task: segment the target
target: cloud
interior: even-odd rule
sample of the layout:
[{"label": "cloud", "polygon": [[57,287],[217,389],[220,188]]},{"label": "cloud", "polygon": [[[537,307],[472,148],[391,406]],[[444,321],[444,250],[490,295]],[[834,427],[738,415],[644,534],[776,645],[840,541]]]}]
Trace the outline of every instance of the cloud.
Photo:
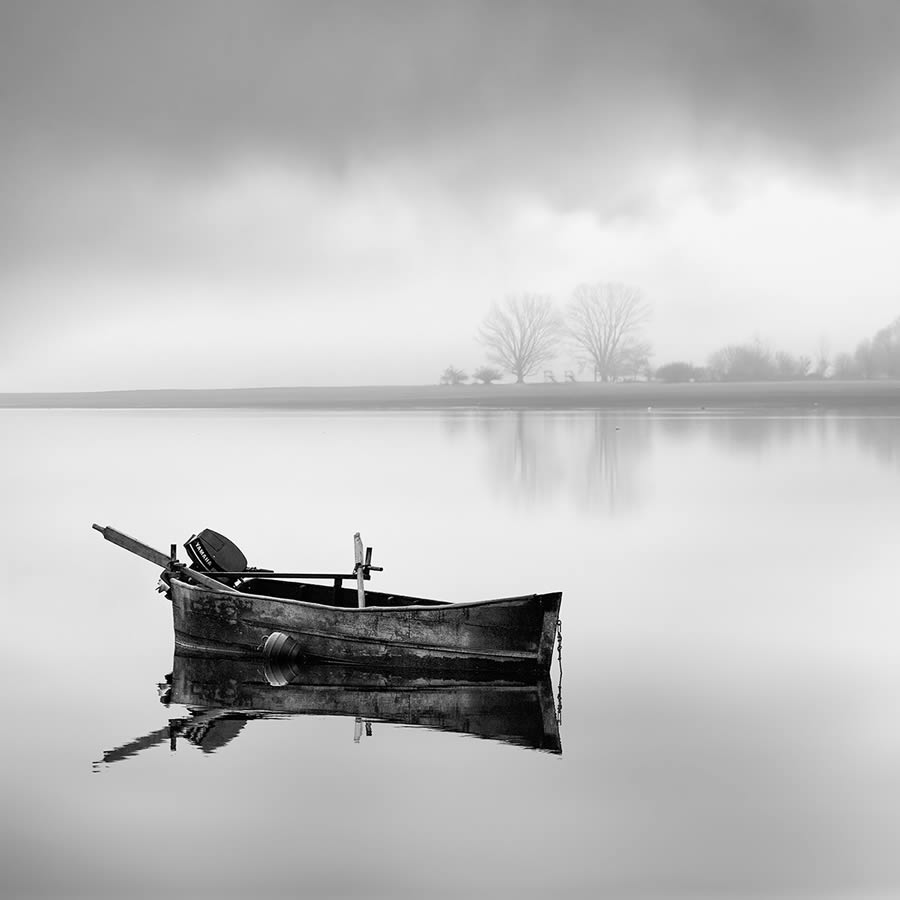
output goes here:
[{"label": "cloud", "polygon": [[567,197],[635,169],[648,171],[658,160],[735,151],[781,154],[817,164],[890,166],[898,141],[900,7],[889,0],[847,4],[804,2],[711,3],[691,1],[653,3],[253,3],[159,3],[6,4],[0,26],[3,118],[14,148],[62,156],[140,157],[148,166],[206,167],[247,153],[299,159],[337,173],[362,161],[399,158],[425,166],[462,185],[510,184]]},{"label": "cloud", "polygon": [[[81,346],[95,346],[98,373],[77,386],[104,387],[112,370],[118,387],[157,379],[158,356],[144,346],[155,322],[177,314],[242,348],[248,333],[263,347],[273,328],[330,335],[302,370],[273,369],[269,381],[361,377],[329,367],[335,346],[368,356],[366,380],[429,380],[433,361],[418,350],[429,345],[459,366],[478,363],[470,338],[486,306],[506,293],[534,289],[564,299],[574,283],[609,278],[639,283],[658,307],[654,340],[674,339],[663,352],[703,357],[718,341],[742,339],[727,328],[778,330],[793,342],[802,319],[780,314],[788,289],[794,314],[805,304],[832,310],[814,334],[861,336],[895,315],[888,291],[897,267],[879,237],[893,222],[900,109],[900,5],[876,0],[849,5],[810,2],[456,3],[193,2],[57,4],[11,0],[0,7],[0,193],[0,377],[15,388],[54,378],[41,347],[83,370]],[[209,350],[201,361],[205,385],[236,371]],[[102,320],[117,350],[105,367],[93,324]],[[247,360],[240,382],[256,384],[269,360]],[[867,309],[848,313],[846,283],[857,284]],[[171,384],[196,376],[171,361]],[[819,265],[815,252],[826,246],[855,252],[828,252],[828,266]],[[759,273],[777,271],[777,283],[759,284]],[[399,363],[419,353],[414,375]],[[814,207],[829,212],[809,224]]]}]

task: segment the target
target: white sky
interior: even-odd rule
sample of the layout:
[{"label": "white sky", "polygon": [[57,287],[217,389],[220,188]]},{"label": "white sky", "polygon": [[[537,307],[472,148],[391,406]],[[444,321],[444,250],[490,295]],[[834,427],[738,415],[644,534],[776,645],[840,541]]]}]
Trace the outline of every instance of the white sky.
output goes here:
[{"label": "white sky", "polygon": [[342,5],[337,12],[321,4],[188,5],[189,16],[173,19],[179,7],[88,4],[76,18],[63,8],[11,2],[0,15],[2,190],[6,214],[0,226],[0,390],[434,382],[446,364],[472,368],[486,359],[473,335],[492,302],[520,291],[549,293],[563,304],[580,281],[621,280],[640,286],[655,311],[647,332],[658,364],[681,358],[701,363],[720,345],[757,337],[794,352],[843,351],[900,315],[900,211],[896,163],[900,132],[900,8],[887,4],[724,4],[676,3],[635,5],[463,4],[454,12],[425,4]]}]

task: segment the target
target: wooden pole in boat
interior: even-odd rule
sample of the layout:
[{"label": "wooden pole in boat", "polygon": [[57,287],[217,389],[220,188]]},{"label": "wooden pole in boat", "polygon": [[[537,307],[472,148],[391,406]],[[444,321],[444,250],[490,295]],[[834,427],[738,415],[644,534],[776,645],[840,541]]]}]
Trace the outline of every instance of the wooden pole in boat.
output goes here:
[{"label": "wooden pole in boat", "polygon": [[364,587],[365,573],[363,544],[359,532],[354,534],[355,572],[357,577],[358,591],[358,605],[361,609],[365,607],[365,591]]}]

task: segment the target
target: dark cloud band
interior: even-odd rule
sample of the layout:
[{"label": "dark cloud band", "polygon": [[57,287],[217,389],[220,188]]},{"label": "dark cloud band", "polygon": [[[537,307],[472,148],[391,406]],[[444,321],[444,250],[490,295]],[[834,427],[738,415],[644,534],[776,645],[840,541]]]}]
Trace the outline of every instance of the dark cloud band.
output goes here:
[{"label": "dark cloud band", "polygon": [[150,165],[196,165],[244,153],[269,153],[339,168],[362,158],[435,154],[436,158],[472,159],[466,177],[525,177],[533,167],[546,179],[548,159],[602,158],[652,141],[659,153],[667,142],[692,150],[752,142],[821,159],[857,157],[883,162],[896,147],[900,88],[900,7],[894,2],[669,2],[651,3],[222,3],[5,3],[0,18],[0,107],[7,147],[61,154],[113,153],[143,158]]}]

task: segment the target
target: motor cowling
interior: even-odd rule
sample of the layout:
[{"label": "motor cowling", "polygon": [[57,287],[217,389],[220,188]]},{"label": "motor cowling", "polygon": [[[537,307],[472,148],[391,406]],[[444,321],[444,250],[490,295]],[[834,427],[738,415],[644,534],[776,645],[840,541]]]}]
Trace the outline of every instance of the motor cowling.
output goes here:
[{"label": "motor cowling", "polygon": [[[247,570],[247,558],[239,548],[228,538],[210,529],[205,529],[189,538],[183,545],[193,563],[192,568],[215,577],[220,572],[243,572]],[[216,579],[230,584],[237,580],[236,577],[225,577]]]}]

